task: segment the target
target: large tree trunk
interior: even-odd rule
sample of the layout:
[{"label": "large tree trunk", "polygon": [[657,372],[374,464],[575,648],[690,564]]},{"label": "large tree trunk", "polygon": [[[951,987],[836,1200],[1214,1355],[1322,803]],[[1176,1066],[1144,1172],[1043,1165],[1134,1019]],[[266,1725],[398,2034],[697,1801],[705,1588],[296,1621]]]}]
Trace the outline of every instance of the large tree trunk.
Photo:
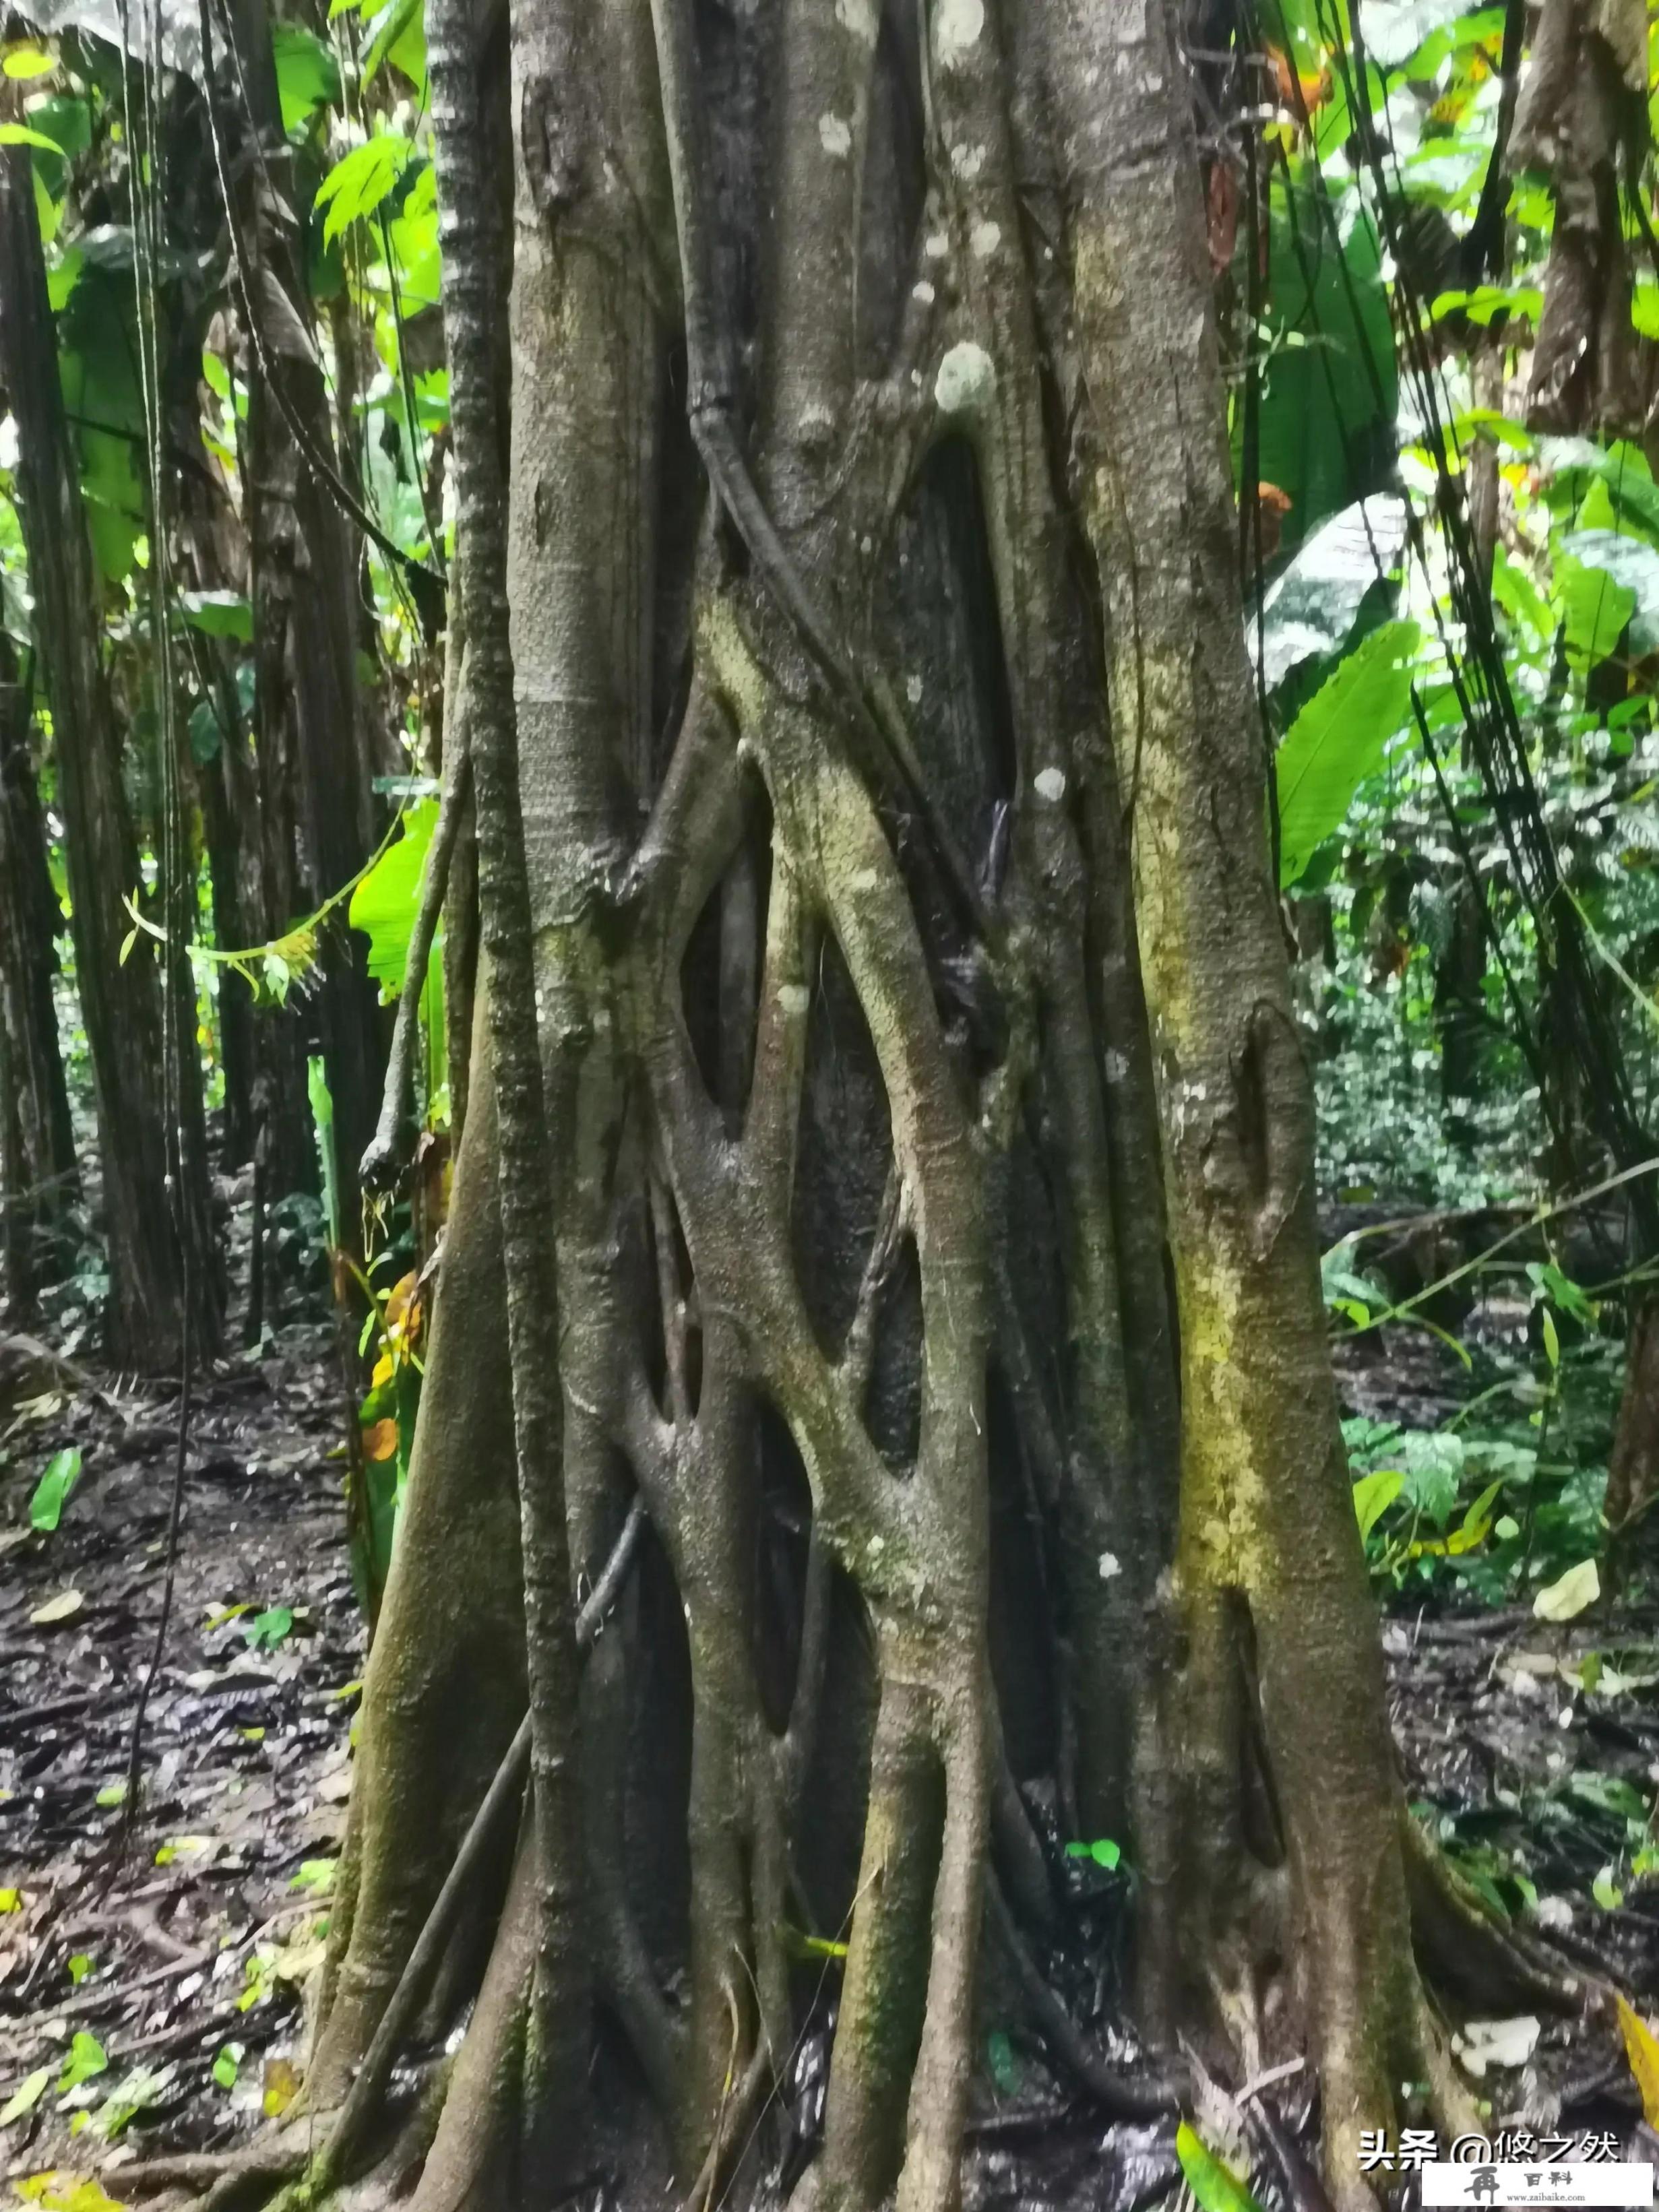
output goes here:
[{"label": "large tree trunk", "polygon": [[[580,2158],[578,2132],[538,2153],[552,1972],[564,1960],[572,2033],[597,1999],[595,2100],[648,2099],[662,2126],[628,2135],[705,2212],[783,2092],[801,2020],[782,1936],[791,1922],[843,1961],[821,2147],[799,2193],[839,2212],[951,2212],[974,2077],[975,1973],[988,1926],[1057,2064],[1119,2112],[1167,2108],[1168,2072],[1108,2068],[1032,1960],[1064,1911],[1053,1836],[1120,1838],[1138,1863],[1139,2026],[1164,2057],[1186,2038],[1234,2079],[1304,2049],[1322,2081],[1332,2187],[1357,2199],[1357,2130],[1393,2124],[1401,2081],[1431,2081],[1443,2118],[1462,2111],[1419,1984],[1413,1928],[1457,1929],[1496,1977],[1514,1965],[1411,1838],[1388,1739],[1379,1653],[1337,1422],[1316,1271],[1310,1101],[1273,894],[1187,85],[1162,5],[787,0],[763,20],[671,0],[519,0],[510,68],[464,0],[432,0],[428,18],[438,135],[471,719],[492,966],[408,1507],[369,1674],[359,1787],[307,2117],[331,2185],[373,2154],[361,2112],[398,2043],[479,1996],[458,2062],[391,2150],[388,2177],[437,2136],[414,2203],[445,2212],[540,2202]],[[557,1310],[568,1538],[578,1595],[604,1591],[581,1687],[581,1740],[554,1763],[568,1644],[544,1581],[547,1413],[525,1299]],[[535,1013],[500,902],[501,828],[483,759],[516,722]],[[518,1864],[483,1775],[530,1687],[538,1752]],[[567,1813],[574,1775],[586,1836],[583,1956],[571,1961]],[[538,1283],[524,1177],[551,1179],[558,1291]],[[553,1158],[538,1170],[522,1125],[535,1029]],[[471,1683],[488,1723],[464,1759],[441,1717]],[[489,392],[502,327],[512,342],[510,448]],[[494,156],[512,148],[510,301]],[[503,1365],[510,1365],[521,1495],[507,1496]],[[610,1578],[641,1508],[650,1531],[620,1598]],[[522,1802],[522,1749],[498,1770],[510,1806]]]},{"label": "large tree trunk", "polygon": [[0,373],[19,431],[18,477],[37,639],[52,703],[60,805],[64,812],[77,982],[91,1059],[100,1137],[112,1285],[106,1347],[116,1364],[155,1372],[177,1365],[183,1341],[186,1293],[198,1353],[216,1347],[222,1310],[222,1272],[211,1232],[204,1157],[191,1135],[200,1116],[199,1067],[193,1050],[193,999],[179,1024],[192,1048],[171,1085],[178,1108],[170,1122],[164,1106],[163,958],[143,935],[122,955],[133,926],[122,901],[141,890],[138,848],[121,776],[121,739],[100,655],[99,604],[72,442],[64,410],[29,153],[0,149]]}]

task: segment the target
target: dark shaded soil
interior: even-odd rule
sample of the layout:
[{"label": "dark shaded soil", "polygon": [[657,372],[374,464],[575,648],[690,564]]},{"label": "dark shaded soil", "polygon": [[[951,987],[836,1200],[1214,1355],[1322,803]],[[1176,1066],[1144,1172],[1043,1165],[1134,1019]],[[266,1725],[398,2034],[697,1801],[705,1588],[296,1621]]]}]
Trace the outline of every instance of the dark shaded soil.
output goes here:
[{"label": "dark shaded soil", "polygon": [[[210,2147],[239,2133],[288,2093],[301,2035],[299,1984],[317,1953],[349,1784],[349,1737],[365,1638],[346,1561],[338,1442],[343,1417],[326,1330],[302,1324],[284,1329],[271,1356],[228,1362],[194,1393],[173,1621],[143,1733],[143,1788],[130,1828],[120,1797],[137,1686],[151,1653],[161,1609],[178,1413],[178,1394],[76,1389],[71,1382],[12,1407],[0,1500],[0,2105],[42,2066],[52,2081],[33,2106],[0,2133],[9,2179],[55,2166],[106,2166],[112,2148],[70,2142],[72,2124],[107,2126],[112,2097],[143,2106],[114,2136],[113,2154],[149,2138]],[[65,1443],[81,1449],[85,1469],[52,1534],[29,1532],[28,1504],[41,1465]],[[95,2038],[106,2065],[64,2098],[57,2087],[77,2032]]]}]

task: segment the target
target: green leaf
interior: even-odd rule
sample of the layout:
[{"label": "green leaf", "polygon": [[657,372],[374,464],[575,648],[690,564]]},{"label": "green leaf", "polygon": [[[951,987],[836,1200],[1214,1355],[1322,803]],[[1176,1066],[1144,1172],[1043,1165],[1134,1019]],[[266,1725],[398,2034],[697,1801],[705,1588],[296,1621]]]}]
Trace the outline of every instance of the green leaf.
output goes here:
[{"label": "green leaf", "polygon": [[24,45],[8,48],[0,64],[8,78],[22,81],[51,74],[57,65],[52,57],[40,48]]},{"label": "green leaf", "polygon": [[82,1953],[71,1955],[67,1961],[67,1969],[73,1984],[78,1987],[93,1970],[94,1961],[91,1954]]},{"label": "green leaf", "polygon": [[[1278,488],[1291,502],[1281,526],[1281,550],[1289,554],[1329,515],[1349,506],[1379,479],[1376,454],[1393,452],[1397,381],[1394,336],[1379,235],[1357,189],[1331,185],[1300,162],[1272,183],[1267,232],[1267,346],[1259,425],[1258,478]],[[1317,26],[1287,23],[1293,39],[1307,38],[1298,66],[1317,77],[1327,60]],[[1346,104],[1338,99],[1316,112],[1322,148],[1334,154],[1348,133],[1336,111]],[[1235,459],[1242,459],[1242,410],[1235,410]]]},{"label": "green leaf", "polygon": [[398,182],[414,149],[410,140],[398,133],[380,132],[343,156],[329,173],[317,191],[315,206],[325,210],[324,244],[331,243],[350,223],[374,213],[386,200]]},{"label": "green leaf", "polygon": [[1555,560],[1553,598],[1564,629],[1568,663],[1579,676],[1586,675],[1613,653],[1636,608],[1636,594],[1601,567],[1588,565],[1563,552]]},{"label": "green leaf", "polygon": [[289,1887],[292,1889],[318,1892],[325,1892],[332,1887],[337,1863],[333,1856],[303,1862],[289,1882]]},{"label": "green leaf", "polygon": [[0,2110],[0,2126],[9,2125],[24,2116],[38,2104],[51,2080],[51,2068],[41,2068],[27,2075],[20,2084]]},{"label": "green leaf", "polygon": [[1402,621],[1384,623],[1349,655],[1297,715],[1278,750],[1276,763],[1281,851],[1280,887],[1290,885],[1304,872],[1317,847],[1341,825],[1359,783],[1382,766],[1387,747],[1406,719],[1413,667],[1422,635],[1416,622]]},{"label": "green leaf", "polygon": [[319,106],[340,104],[342,90],[337,64],[331,46],[313,33],[296,25],[278,22],[272,28],[272,45],[284,133],[290,137],[304,128]]},{"label": "green leaf", "polygon": [[1591,1893],[1594,1900],[1604,1910],[1611,1911],[1619,1909],[1624,1903],[1624,1892],[1615,1881],[1613,1865],[1610,1863],[1601,1868],[1592,1881]]},{"label": "green leaf", "polygon": [[342,1223],[337,1165],[335,1146],[334,1105],[323,1059],[313,1054],[307,1059],[307,1090],[322,1182],[325,1220],[330,1246],[337,1249],[341,1241]]},{"label": "green leaf", "polygon": [[262,1612],[247,1623],[245,1632],[248,1644],[254,1649],[272,1649],[284,1640],[293,1628],[295,1615],[289,1607],[278,1606]]},{"label": "green leaf", "polygon": [[1184,2118],[1177,2126],[1176,2152],[1183,2173],[1201,2212],[1261,2212],[1260,2205],[1247,2185],[1201,2140]]},{"label": "green leaf", "polygon": [[368,937],[368,965],[370,975],[380,986],[383,1000],[395,999],[401,992],[428,847],[437,821],[438,802],[431,799],[411,807],[404,817],[403,831],[353,892],[348,910],[349,924]]},{"label": "green leaf", "polygon": [[1553,1316],[1546,1306],[1540,1314],[1540,1327],[1545,1352],[1552,1370],[1559,1370],[1560,1359],[1560,1349],[1558,1332]]},{"label": "green leaf", "polygon": [[107,2070],[108,2061],[103,2048],[95,2037],[85,2031],[76,2031],[73,2037],[70,2052],[57,2085],[60,2095],[69,2093],[83,2081]]},{"label": "green leaf", "polygon": [[212,2079],[220,2087],[228,2091],[236,2087],[244,2046],[232,2043],[222,2046],[215,2058],[211,2069]]},{"label": "green leaf", "polygon": [[[1557,541],[1559,551],[1587,568],[1600,571],[1630,596],[1631,648],[1638,657],[1659,650],[1659,551],[1651,544],[1613,528],[1586,527],[1563,533]],[[1608,499],[1601,510],[1612,517],[1612,504]]]},{"label": "green leaf", "polygon": [[1107,1870],[1115,1869],[1121,1863],[1121,1850],[1118,1843],[1110,1838],[1097,1838],[1093,1840],[1073,1840],[1066,1844],[1066,1853],[1068,1857],[1090,1860],[1095,1864]]},{"label": "green leaf", "polygon": [[64,1506],[82,1473],[82,1454],[73,1447],[60,1450],[51,1459],[40,1477],[32,1498],[29,1513],[31,1526],[38,1532],[49,1534],[58,1528]]},{"label": "green leaf", "polygon": [[228,591],[180,591],[175,595],[188,623],[206,635],[251,643],[252,636],[252,615],[250,599]]},{"label": "green leaf", "polygon": [[24,125],[12,123],[0,123],[0,145],[17,145],[39,149],[57,155],[62,151],[56,142],[43,133]]},{"label": "green leaf", "polygon": [[988,2069],[998,2090],[1006,2095],[1017,2094],[1023,2079],[1023,2071],[1006,2030],[995,2030],[988,2038],[987,2054]]},{"label": "green leaf", "polygon": [[1405,1477],[1399,1468],[1387,1468],[1372,1471],[1353,1484],[1353,1501],[1362,1544],[1368,1540],[1378,1520],[1398,1497],[1404,1486]]},{"label": "green leaf", "polygon": [[420,91],[424,88],[427,67],[423,15],[421,0],[391,0],[391,4],[374,18],[370,27],[370,40],[363,64],[363,82],[367,85],[383,65],[389,62]]}]

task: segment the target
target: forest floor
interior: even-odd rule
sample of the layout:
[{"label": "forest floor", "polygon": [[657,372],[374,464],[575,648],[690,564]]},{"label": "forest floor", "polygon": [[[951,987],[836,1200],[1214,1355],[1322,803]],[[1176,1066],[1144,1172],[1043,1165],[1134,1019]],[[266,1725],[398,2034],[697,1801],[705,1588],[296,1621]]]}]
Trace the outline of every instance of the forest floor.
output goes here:
[{"label": "forest floor", "polygon": [[[52,2168],[99,2175],[118,2203],[120,2166],[139,2156],[234,2142],[293,2096],[303,2054],[302,1984],[319,1956],[344,1816],[365,1632],[348,1569],[340,1446],[346,1412],[330,1328],[317,1320],[288,1323],[262,1351],[222,1360],[193,1392],[172,1619],[142,1735],[143,1785],[131,1821],[123,1794],[137,1688],[149,1664],[162,1603],[178,1395],[66,1370],[14,1378],[0,1419],[0,2166],[14,2187]],[[1435,1809],[1443,1840],[1461,1865],[1650,2008],[1659,1997],[1659,1886],[1636,1873],[1659,1773],[1659,1609],[1627,1607],[1553,1628],[1525,1609],[1472,1609],[1441,1600],[1391,1607],[1384,1634],[1394,1720],[1412,1798]],[[1122,2211],[1164,2191],[1176,2174],[1168,2128],[1107,2128],[1062,2094],[1022,2048],[975,2124],[969,2201],[975,2212],[1032,2201]],[[1566,2104],[1576,2125],[1632,2125],[1638,2108],[1617,2049],[1560,2022],[1545,2024],[1534,2063],[1517,2081],[1538,2124]],[[1379,1358],[1342,1360],[1346,1409],[1421,1422],[1446,1403],[1449,1381],[1433,1344],[1419,1338]],[[30,1528],[29,1502],[43,1462],[66,1445],[81,1451],[84,1472],[51,1534]]]}]

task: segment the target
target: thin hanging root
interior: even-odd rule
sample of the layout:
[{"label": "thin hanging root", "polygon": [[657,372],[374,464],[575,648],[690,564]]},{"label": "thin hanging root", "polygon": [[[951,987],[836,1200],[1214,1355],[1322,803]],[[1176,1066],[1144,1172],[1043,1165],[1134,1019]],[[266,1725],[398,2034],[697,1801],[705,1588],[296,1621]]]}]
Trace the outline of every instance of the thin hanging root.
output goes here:
[{"label": "thin hanging root", "polygon": [[1501,1923],[1409,1813],[1402,1813],[1406,1869],[1414,1941],[1420,1965],[1437,1988],[1497,2013],[1534,2002],[1556,2012],[1577,2012],[1591,2001],[1610,2002],[1610,1990],[1573,1972],[1543,1945],[1522,1931]]}]

